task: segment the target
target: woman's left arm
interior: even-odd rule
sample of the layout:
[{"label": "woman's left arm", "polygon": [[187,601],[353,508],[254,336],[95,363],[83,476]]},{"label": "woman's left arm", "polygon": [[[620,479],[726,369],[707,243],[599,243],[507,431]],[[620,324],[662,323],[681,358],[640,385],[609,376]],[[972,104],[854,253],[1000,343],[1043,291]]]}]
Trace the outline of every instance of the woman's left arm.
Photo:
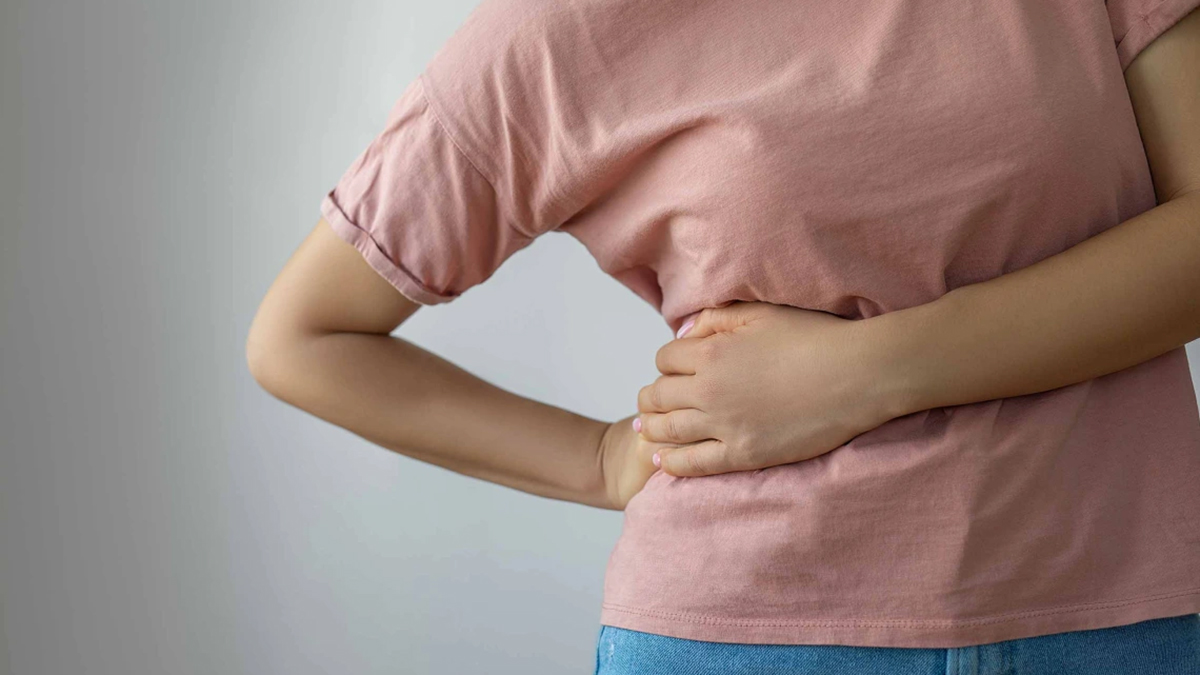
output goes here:
[{"label": "woman's left arm", "polygon": [[813,311],[752,302],[703,311],[686,338],[665,344],[655,359],[664,376],[638,393],[640,431],[648,440],[679,445],[661,453],[661,468],[672,475],[691,476],[763,468],[817,456],[890,419],[926,409],[1036,393],[1074,384],[1128,368],[1200,338],[1200,11],[1193,11],[1142,51],[1124,72],[1152,173],[1159,205],[1063,252],[1001,277],[955,289],[930,303],[853,322]]},{"label": "woman's left arm", "polygon": [[1159,205],[1067,250],[1014,273],[956,289],[928,305],[872,318],[892,361],[887,371],[900,413],[1048,391],[1128,368],[1200,338],[1200,11],[1193,11],[1143,50],[1124,73],[1152,173]]}]

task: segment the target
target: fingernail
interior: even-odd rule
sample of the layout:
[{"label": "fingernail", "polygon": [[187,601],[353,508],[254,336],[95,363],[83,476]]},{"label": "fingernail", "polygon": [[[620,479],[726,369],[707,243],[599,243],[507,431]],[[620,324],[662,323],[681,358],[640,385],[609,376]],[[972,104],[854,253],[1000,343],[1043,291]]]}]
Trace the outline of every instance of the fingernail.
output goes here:
[{"label": "fingernail", "polygon": [[677,339],[683,337],[694,324],[696,319],[692,318],[683,324],[679,330],[676,335]]},{"label": "fingernail", "polygon": [[632,425],[635,431],[640,433],[642,425],[640,417],[635,417],[632,422]]},{"label": "fingernail", "polygon": [[655,466],[661,468],[661,461],[659,453],[655,452],[652,457],[652,461]]}]

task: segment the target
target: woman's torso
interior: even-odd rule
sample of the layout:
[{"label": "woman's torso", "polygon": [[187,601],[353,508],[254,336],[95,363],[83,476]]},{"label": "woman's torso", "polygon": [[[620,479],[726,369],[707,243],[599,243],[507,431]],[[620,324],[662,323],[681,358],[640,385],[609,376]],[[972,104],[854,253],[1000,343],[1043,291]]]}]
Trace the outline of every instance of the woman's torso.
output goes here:
[{"label": "woman's torso", "polygon": [[[435,58],[394,118],[421,124],[418,169],[452,157],[454,170],[429,188],[449,202],[426,212],[432,225],[389,211],[372,230],[423,286],[376,254],[372,259],[410,292],[439,303],[483,279],[507,256],[553,228],[579,239],[603,269],[661,312],[673,332],[694,311],[735,300],[763,300],[859,319],[931,302],[954,288],[994,278],[1039,262],[1155,206],[1154,189],[1121,67],[1168,19],[1143,13],[1166,6],[1175,15],[1198,0],[1074,0],[785,2],[781,0],[488,0]],[[688,479],[656,473],[624,511],[624,529],[607,563],[602,624],[674,637],[711,641],[946,648],[1200,612],[1200,417],[1184,351],[1181,347],[1132,368],[1053,391],[923,411],[897,418],[811,460],[760,470]],[[380,155],[404,159],[391,134],[354,172],[343,200],[378,184]],[[453,179],[496,201],[456,203],[463,191]],[[429,201],[402,191],[400,204],[425,207]],[[459,205],[464,218],[436,219]]]},{"label": "woman's torso", "polygon": [[[583,242],[602,268],[659,310],[673,330],[693,311],[734,300],[760,300],[863,318],[932,301],[953,288],[999,276],[1045,259],[1154,206],[1153,187],[1102,1],[780,3],[624,3],[586,17],[588,40],[573,36],[580,57],[604,63],[580,105],[579,138],[598,140],[585,155],[600,190],[561,229]],[[1063,630],[1103,626],[1200,608],[1200,420],[1183,348],[1121,372],[1045,393],[924,411],[893,420],[816,459],[757,471],[687,479],[656,473],[626,508],[624,528],[607,567],[603,624],[702,640],[895,646],[965,645]]]}]

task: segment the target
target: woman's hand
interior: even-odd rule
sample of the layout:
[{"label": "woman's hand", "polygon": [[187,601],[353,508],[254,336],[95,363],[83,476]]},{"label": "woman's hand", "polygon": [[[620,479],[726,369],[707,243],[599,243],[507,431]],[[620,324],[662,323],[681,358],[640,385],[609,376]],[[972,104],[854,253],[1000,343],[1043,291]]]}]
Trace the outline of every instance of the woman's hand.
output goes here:
[{"label": "woman's hand", "polygon": [[655,453],[672,446],[647,440],[634,430],[632,422],[637,416],[632,416],[610,423],[601,440],[599,453],[606,491],[612,509],[623,510],[633,496],[641,491],[651,475],[657,470],[651,459]]},{"label": "woman's hand", "polygon": [[880,363],[863,321],[846,320],[828,313],[763,302],[738,302],[698,312],[691,327],[680,328],[683,336],[661,347],[655,359],[662,376],[638,392],[640,436],[663,447],[658,453],[662,471],[675,476],[697,476],[763,468],[805,460],[825,453],[892,418],[891,405],[874,384]]}]

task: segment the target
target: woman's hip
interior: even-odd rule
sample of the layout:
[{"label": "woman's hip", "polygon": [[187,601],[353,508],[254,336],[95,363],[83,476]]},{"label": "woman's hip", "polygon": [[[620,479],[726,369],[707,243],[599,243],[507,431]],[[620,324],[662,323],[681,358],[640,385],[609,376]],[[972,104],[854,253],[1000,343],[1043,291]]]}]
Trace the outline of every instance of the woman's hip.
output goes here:
[{"label": "woman's hip", "polygon": [[959,648],[910,648],[833,645],[779,645],[720,643],[662,636],[610,626],[601,626],[597,643],[595,675],[792,675],[848,673],[859,675],[1088,675],[1115,673],[1123,675],[1194,675],[1200,672],[1200,614],[1190,614],[1107,628],[1060,633]]}]

